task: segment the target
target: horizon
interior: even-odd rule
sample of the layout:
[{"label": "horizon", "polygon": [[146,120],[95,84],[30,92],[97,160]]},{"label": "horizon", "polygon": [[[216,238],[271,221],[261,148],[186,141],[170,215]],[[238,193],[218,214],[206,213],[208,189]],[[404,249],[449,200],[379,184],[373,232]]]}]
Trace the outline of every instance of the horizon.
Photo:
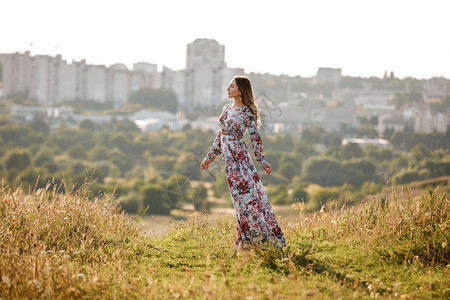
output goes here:
[{"label": "horizon", "polygon": [[[450,4],[443,0],[419,1],[408,1],[400,0],[392,3],[387,0],[373,1],[344,0],[337,3],[331,0],[321,0],[312,2],[281,0],[276,5],[266,0],[240,2],[236,0],[210,3],[206,0],[194,0],[189,3],[177,0],[154,3],[136,0],[107,2],[102,0],[91,3],[87,0],[59,2],[54,0],[33,1],[21,0],[3,4],[6,13],[0,20],[0,27],[14,29],[5,31],[0,41],[0,53],[22,53],[30,50],[30,55],[59,55],[68,62],[84,60],[89,64],[110,66],[117,63],[124,64],[131,70],[133,63],[144,62],[156,64],[159,71],[165,66],[174,70],[186,69],[186,45],[199,38],[213,39],[225,47],[225,64],[231,68],[243,68],[246,73],[252,73],[309,77],[313,77],[319,68],[341,68],[343,76],[358,77],[383,77],[384,73],[393,72],[397,78],[411,77],[421,79],[436,77],[450,78],[450,39],[446,38],[450,27],[450,20],[446,15]],[[237,22],[233,18],[241,15],[248,16]],[[17,23],[18,16],[27,21]]]}]

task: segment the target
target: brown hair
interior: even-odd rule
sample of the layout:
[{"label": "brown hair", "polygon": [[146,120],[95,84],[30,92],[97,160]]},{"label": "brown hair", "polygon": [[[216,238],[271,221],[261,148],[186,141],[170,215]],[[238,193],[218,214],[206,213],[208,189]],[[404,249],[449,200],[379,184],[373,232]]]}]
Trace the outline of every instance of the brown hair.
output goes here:
[{"label": "brown hair", "polygon": [[236,75],[233,79],[234,79],[238,88],[241,93],[241,96],[243,104],[249,108],[251,112],[255,115],[257,124],[258,126],[260,122],[259,110],[256,104],[255,100],[251,83],[248,77],[244,76],[240,76]]}]

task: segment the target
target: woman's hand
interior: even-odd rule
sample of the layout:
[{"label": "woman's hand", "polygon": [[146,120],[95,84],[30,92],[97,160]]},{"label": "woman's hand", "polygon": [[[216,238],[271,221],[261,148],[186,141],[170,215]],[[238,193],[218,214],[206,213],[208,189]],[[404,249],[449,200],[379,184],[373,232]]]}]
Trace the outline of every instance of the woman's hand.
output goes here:
[{"label": "woman's hand", "polygon": [[209,159],[205,158],[201,163],[200,167],[201,167],[202,170],[206,170],[208,169],[211,162]]},{"label": "woman's hand", "polygon": [[272,169],[269,163],[265,162],[262,166],[264,169],[266,174],[270,174]]}]

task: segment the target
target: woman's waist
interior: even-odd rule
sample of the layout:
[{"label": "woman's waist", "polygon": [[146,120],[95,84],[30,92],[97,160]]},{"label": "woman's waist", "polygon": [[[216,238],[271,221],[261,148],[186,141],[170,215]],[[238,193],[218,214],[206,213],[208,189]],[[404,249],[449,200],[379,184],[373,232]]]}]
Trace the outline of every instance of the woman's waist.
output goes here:
[{"label": "woman's waist", "polygon": [[241,140],[242,140],[243,136],[243,135],[230,134],[226,134],[222,133],[221,135],[221,139],[226,141]]}]

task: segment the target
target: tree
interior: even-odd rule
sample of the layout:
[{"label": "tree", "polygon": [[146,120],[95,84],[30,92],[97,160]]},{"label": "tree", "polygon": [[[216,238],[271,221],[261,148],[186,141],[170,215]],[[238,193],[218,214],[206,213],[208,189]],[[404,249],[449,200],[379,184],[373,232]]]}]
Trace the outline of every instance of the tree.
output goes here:
[{"label": "tree", "polygon": [[390,73],[389,79],[393,80],[394,79],[396,78],[394,73],[392,70]]},{"label": "tree", "polygon": [[86,156],[86,152],[84,148],[81,145],[77,144],[68,149],[68,152],[71,158],[77,158],[84,159],[88,156]]},{"label": "tree", "polygon": [[93,161],[106,160],[108,157],[109,148],[102,144],[98,144],[92,148],[89,152],[88,154],[89,158]]},{"label": "tree", "polygon": [[391,136],[390,141],[394,148],[394,149],[403,150],[405,146],[406,135],[405,133],[396,131]]},{"label": "tree", "polygon": [[[280,152],[277,152],[269,151],[263,154],[265,154],[265,160],[270,163],[271,166],[273,170],[278,170],[279,166],[279,159],[281,155]],[[268,146],[267,149],[270,149]]]},{"label": "tree", "polygon": [[169,214],[171,207],[170,203],[168,201],[166,192],[163,187],[157,184],[149,184],[144,187],[142,192],[143,194],[143,203],[144,209],[149,207],[148,213],[151,214],[161,215],[165,215]]},{"label": "tree", "polygon": [[299,185],[295,186],[292,192],[292,197],[294,200],[295,201],[299,201],[308,202],[310,197],[302,185]]},{"label": "tree", "polygon": [[413,159],[417,162],[420,162],[427,158],[429,158],[433,155],[432,154],[429,148],[429,147],[422,143],[419,143],[411,149],[411,155]]},{"label": "tree", "polygon": [[36,186],[38,188],[44,188],[47,181],[46,177],[47,178],[48,177],[45,171],[43,170],[32,167],[28,167],[20,172],[16,178],[16,184],[19,185],[23,185],[25,188],[32,187]]},{"label": "tree", "polygon": [[301,139],[305,141],[307,141],[313,144],[317,144],[321,142],[322,140],[322,136],[325,132],[324,128],[317,126],[313,126],[302,131]]},{"label": "tree", "polygon": [[395,105],[398,109],[399,108],[405,104],[418,103],[423,103],[424,101],[423,96],[421,93],[412,91],[410,92],[406,92],[396,93],[392,101]]},{"label": "tree", "polygon": [[126,120],[123,120],[119,121],[112,121],[112,128],[114,128],[114,131],[119,132],[123,132],[127,133],[134,132],[140,132],[140,130],[136,125],[134,122]]},{"label": "tree", "polygon": [[293,151],[292,150],[294,146],[294,144],[291,135],[284,133],[286,134],[280,134],[276,136],[276,144],[277,148],[276,149],[287,152]]},{"label": "tree", "polygon": [[327,132],[323,134],[322,139],[322,143],[327,146],[337,146],[341,145],[342,141],[342,136],[337,132]]},{"label": "tree", "polygon": [[383,137],[384,138],[389,140],[394,132],[394,129],[392,127],[388,126],[387,126],[384,131],[382,135]]},{"label": "tree", "polygon": [[119,204],[122,209],[128,213],[134,214],[138,213],[141,207],[142,202],[140,198],[138,193],[134,192],[130,192],[126,197],[121,200]]},{"label": "tree", "polygon": [[131,162],[131,158],[127,155],[117,148],[116,148],[111,151],[110,151],[108,156],[108,160],[118,167],[123,175],[126,171],[130,170],[133,166]]},{"label": "tree", "polygon": [[283,163],[285,164],[282,164],[278,172],[282,175],[289,180],[291,180],[296,174],[297,176],[297,171],[293,164],[287,163]]},{"label": "tree", "polygon": [[286,154],[282,154],[279,160],[280,167],[281,166],[285,164],[291,164],[294,168],[299,169],[301,168],[302,161],[301,157],[298,156],[300,155]]},{"label": "tree", "polygon": [[379,148],[375,146],[369,146],[364,149],[364,156],[370,160],[378,163],[384,161],[388,161],[392,159],[393,155],[393,153],[391,149]]},{"label": "tree", "polygon": [[362,149],[360,148],[358,144],[352,143],[348,143],[350,144],[343,145],[340,150],[340,155],[342,159],[347,160],[351,159],[356,158],[362,157],[363,155]]},{"label": "tree", "polygon": [[326,205],[328,201],[338,200],[341,193],[340,189],[337,187],[328,187],[324,188],[321,188],[313,194],[311,198],[308,203],[307,208],[308,211],[313,211],[320,210],[322,206]]},{"label": "tree", "polygon": [[16,150],[9,153],[6,157],[5,162],[5,166],[7,169],[11,169],[15,168],[19,170],[25,169],[31,165],[31,161],[30,157],[26,151],[22,150]]},{"label": "tree", "polygon": [[17,143],[21,146],[23,144],[25,139],[31,131],[29,126],[18,124],[9,123],[4,125],[0,127],[0,135],[5,143],[12,141]]},{"label": "tree", "polygon": [[31,126],[33,130],[33,131],[37,131],[42,133],[45,134],[49,134],[50,130],[49,126],[45,121],[44,119],[40,118],[36,118],[31,122]]},{"label": "tree", "polygon": [[110,142],[112,147],[115,147],[119,149],[125,153],[129,153],[130,149],[131,141],[130,137],[126,133],[118,132],[120,133],[115,133],[115,134],[111,136],[111,140]]},{"label": "tree", "polygon": [[46,148],[46,149],[41,150],[37,155],[34,161],[35,166],[42,166],[47,163],[54,163],[53,154],[50,149]]},{"label": "tree", "polygon": [[357,159],[349,161],[343,163],[342,167],[343,173],[342,172],[343,181],[356,187],[360,187],[364,182],[374,180],[375,176],[376,169],[373,163],[368,160],[364,159]]},{"label": "tree", "polygon": [[199,186],[190,188],[192,189],[193,199],[193,203],[196,210],[199,211],[203,212],[205,211],[209,211],[210,207],[210,204],[207,199],[207,191],[205,187],[206,186],[200,185]]},{"label": "tree", "polygon": [[303,170],[304,174],[303,176],[305,180],[310,182],[319,184],[323,186],[332,186],[344,184],[344,180],[342,174],[342,168],[340,162],[334,159],[318,157],[314,157],[307,161]]},{"label": "tree", "polygon": [[418,171],[407,170],[403,170],[405,171],[400,172],[397,177],[397,183],[402,184],[410,183],[416,181],[421,180],[426,178],[421,178],[421,176]]},{"label": "tree", "polygon": [[289,199],[287,188],[285,184],[281,184],[269,189],[268,195],[270,200],[273,204],[288,204],[292,202],[294,202]]},{"label": "tree", "polygon": [[80,124],[80,128],[90,130],[88,131],[94,132],[97,128],[97,126],[92,120],[88,119],[84,119]]},{"label": "tree", "polygon": [[425,168],[429,170],[430,172],[429,174],[430,178],[434,178],[442,176],[446,176],[450,175],[450,162],[437,161],[427,160],[425,163]]},{"label": "tree", "polygon": [[201,170],[199,167],[199,160],[194,154],[190,152],[187,152],[183,154],[177,159],[175,166],[175,171],[182,173],[188,174],[192,179],[199,179],[201,174]]}]

